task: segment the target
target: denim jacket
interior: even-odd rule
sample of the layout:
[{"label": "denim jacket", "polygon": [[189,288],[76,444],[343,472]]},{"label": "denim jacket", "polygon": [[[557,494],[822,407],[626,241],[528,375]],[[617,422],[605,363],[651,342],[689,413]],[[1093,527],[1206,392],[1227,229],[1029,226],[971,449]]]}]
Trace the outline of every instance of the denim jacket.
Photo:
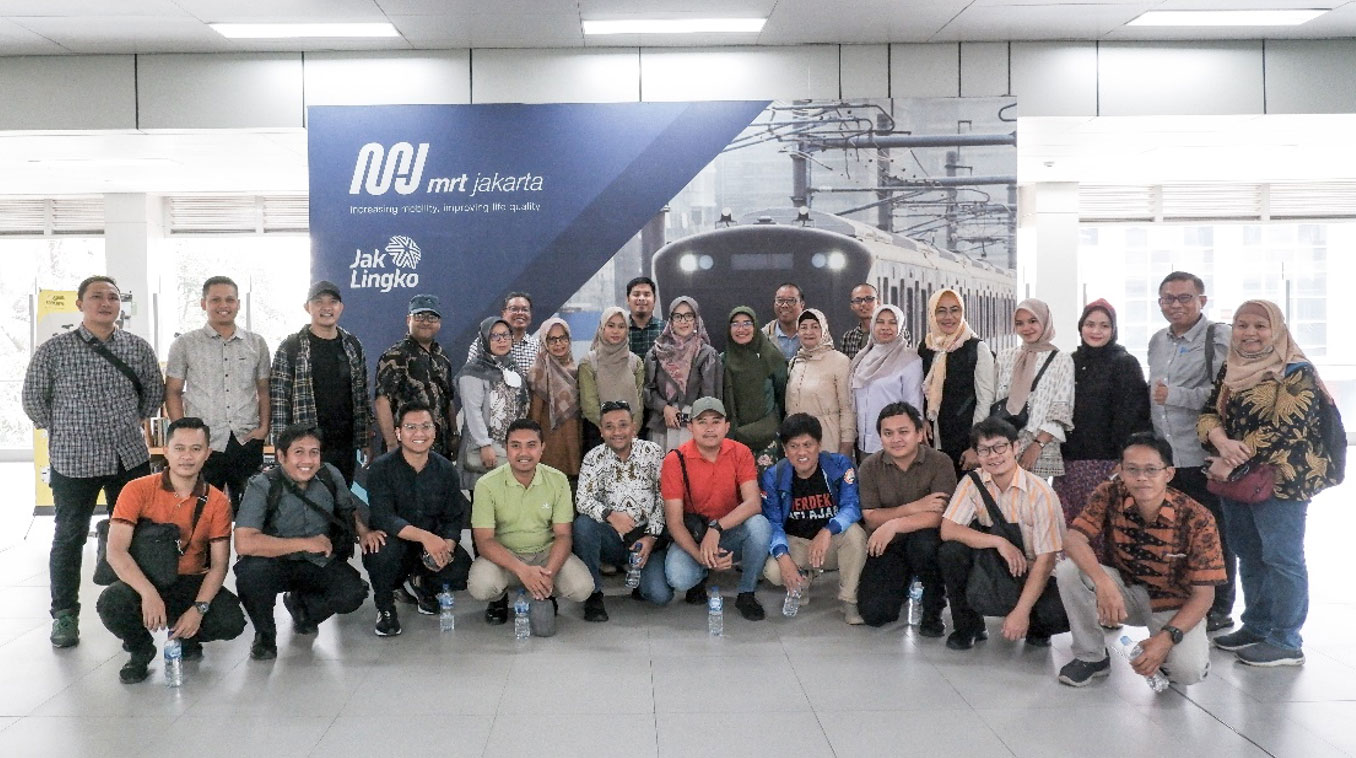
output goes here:
[{"label": "denim jacket", "polygon": [[[860,520],[861,514],[855,468],[847,457],[834,452],[820,452],[819,467],[828,484],[829,494],[837,509],[837,513],[826,526],[831,534],[838,535]],[[770,556],[777,557],[788,552],[788,540],[784,525],[791,506],[793,478],[796,474],[790,460],[783,459],[763,473],[760,480],[763,513],[772,526]]]}]

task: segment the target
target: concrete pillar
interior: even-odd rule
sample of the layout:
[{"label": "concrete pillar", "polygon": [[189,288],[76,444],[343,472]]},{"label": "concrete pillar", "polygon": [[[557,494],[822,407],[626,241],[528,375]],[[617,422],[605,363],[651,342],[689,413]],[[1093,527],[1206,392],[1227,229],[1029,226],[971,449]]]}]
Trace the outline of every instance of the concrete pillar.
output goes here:
[{"label": "concrete pillar", "polygon": [[1076,323],[1083,304],[1079,295],[1078,248],[1079,240],[1078,185],[1073,182],[1049,182],[1021,186],[1019,207],[1017,284],[1019,301],[1027,296],[1041,299],[1049,305],[1056,329],[1055,344],[1063,350],[1072,350],[1079,345]]},{"label": "concrete pillar", "polygon": [[161,344],[155,328],[156,318],[153,295],[159,288],[159,272],[165,269],[159,265],[159,242],[164,235],[162,201],[159,196],[136,193],[105,194],[105,253],[107,273],[116,279],[123,295],[131,294],[133,300],[123,308],[131,316],[124,322],[124,328],[146,339],[163,355],[169,346]]}]

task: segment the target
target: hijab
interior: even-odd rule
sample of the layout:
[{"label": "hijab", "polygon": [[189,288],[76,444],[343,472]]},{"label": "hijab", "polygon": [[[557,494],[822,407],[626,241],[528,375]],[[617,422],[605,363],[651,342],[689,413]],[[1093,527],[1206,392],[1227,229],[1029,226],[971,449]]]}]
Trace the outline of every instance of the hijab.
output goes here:
[{"label": "hijab", "polygon": [[[904,314],[896,305],[879,305],[873,313],[871,321],[872,328],[868,345],[853,359],[851,385],[854,390],[860,389],[879,379],[897,375],[914,362],[922,360],[915,351],[910,349],[905,337]],[[896,337],[888,343],[880,343],[875,336],[875,322],[882,312],[889,310],[897,319],[898,329]]]},{"label": "hijab", "polygon": [[482,320],[479,329],[479,337],[480,349],[475,356],[469,359],[458,374],[458,379],[464,376],[470,376],[489,382],[501,382],[516,390],[519,402],[525,409],[530,399],[524,378],[519,374],[510,354],[499,356],[493,355],[490,346],[489,334],[494,326],[502,323],[512,331],[511,327],[503,317],[494,316]]},{"label": "hijab", "polygon": [[[943,288],[933,293],[929,299],[927,316],[928,330],[924,338],[924,346],[935,353],[929,370],[924,380],[924,391],[929,419],[936,420],[941,407],[944,386],[947,373],[947,355],[964,345],[969,339],[978,337],[965,319],[965,307],[964,300],[958,292],[950,288]],[[961,308],[961,318],[953,334],[947,334],[940,328],[935,314],[943,296],[950,294]]]},{"label": "hijab", "polygon": [[[724,368],[729,394],[724,400],[732,402],[731,419],[738,423],[747,423],[761,418],[766,404],[765,381],[771,377],[786,374],[786,360],[775,342],[757,327],[757,317],[753,309],[747,306],[738,306],[731,311],[727,324],[732,323],[736,315],[747,315],[753,322],[751,342],[741,345],[730,338],[724,354]],[[753,409],[758,409],[758,415],[752,416],[745,415]]]},{"label": "hijab", "polygon": [[1242,352],[1236,341],[1232,340],[1226,363],[1227,367],[1223,383],[1233,394],[1252,388],[1271,375],[1278,379],[1283,377],[1287,365],[1298,362],[1308,362],[1307,358],[1291,337],[1280,309],[1274,303],[1263,300],[1249,300],[1240,305],[1234,315],[1235,320],[1246,310],[1265,313],[1272,331],[1272,340],[1259,352],[1250,354]]},{"label": "hijab", "polygon": [[1028,399],[1035,376],[1044,360],[1039,356],[1055,349],[1051,341],[1055,335],[1048,305],[1041,300],[1030,298],[1020,302],[1014,310],[1014,316],[1017,311],[1025,310],[1034,315],[1042,327],[1042,331],[1035,343],[1028,343],[1022,339],[1017,358],[1014,364],[1007,402],[1007,411],[1013,415],[1020,414]]},{"label": "hijab", "polygon": [[550,428],[554,429],[570,419],[579,416],[579,394],[577,380],[578,368],[571,353],[567,352],[565,359],[558,359],[547,350],[547,338],[554,325],[561,325],[568,340],[571,336],[569,326],[562,318],[552,317],[541,323],[536,338],[539,342],[539,349],[528,376],[531,390],[546,402],[549,413]]},{"label": "hijab", "polygon": [[600,403],[619,400],[627,402],[635,412],[641,408],[641,400],[635,384],[635,368],[640,359],[630,351],[628,338],[625,334],[617,345],[609,345],[604,338],[604,327],[612,317],[620,315],[625,323],[628,315],[622,308],[614,306],[604,310],[592,342],[590,350],[585,359],[593,369]]},{"label": "hijab", "polygon": [[[709,344],[709,338],[696,301],[686,296],[679,296],[671,302],[669,310],[670,317],[665,322],[663,329],[653,345],[652,350],[659,366],[668,377],[676,389],[671,396],[665,391],[666,399],[671,401],[687,394],[689,375],[693,364],[702,347]],[[694,330],[685,338],[681,338],[675,333],[672,312],[682,303],[687,303],[695,315]]]},{"label": "hijab", "polygon": [[825,314],[818,309],[806,308],[797,319],[797,325],[811,318],[817,321],[820,327],[822,335],[819,344],[813,348],[800,347],[793,359],[806,361],[818,359],[825,355],[834,351],[834,343]]}]

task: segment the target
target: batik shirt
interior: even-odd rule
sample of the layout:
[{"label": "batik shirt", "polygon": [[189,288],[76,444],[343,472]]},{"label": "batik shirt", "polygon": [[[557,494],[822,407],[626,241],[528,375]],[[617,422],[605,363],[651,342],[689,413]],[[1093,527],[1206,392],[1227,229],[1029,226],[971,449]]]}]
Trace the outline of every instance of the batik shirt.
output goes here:
[{"label": "batik shirt", "polygon": [[629,457],[624,462],[608,445],[599,445],[584,456],[578,482],[577,509],[579,513],[600,522],[604,521],[603,510],[609,509],[629,515],[651,535],[656,537],[664,532],[663,500],[660,496],[660,474],[664,450],[656,442],[634,439]]},{"label": "batik shirt", "polygon": [[451,435],[446,427],[450,407],[455,398],[454,371],[450,360],[437,342],[432,342],[429,349],[424,349],[413,337],[408,336],[391,347],[379,358],[375,383],[375,397],[387,397],[394,415],[402,407],[413,402],[427,405],[432,411],[433,419],[438,428],[436,448],[447,457],[455,454],[449,447]]}]

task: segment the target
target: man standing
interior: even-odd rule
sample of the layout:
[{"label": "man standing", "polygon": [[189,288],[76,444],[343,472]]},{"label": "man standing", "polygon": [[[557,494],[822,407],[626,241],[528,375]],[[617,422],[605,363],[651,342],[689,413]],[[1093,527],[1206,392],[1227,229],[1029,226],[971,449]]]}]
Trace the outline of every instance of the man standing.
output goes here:
[{"label": "man standing", "polygon": [[[996,549],[1012,577],[1021,578],[1020,596],[1003,620],[1002,635],[1011,641],[1025,637],[1028,645],[1048,648],[1051,635],[1068,629],[1052,575],[1057,553],[1062,549],[1065,526],[1058,498],[1044,480],[1018,466],[1014,447],[1018,432],[1006,422],[991,417],[977,424],[971,431],[971,444],[979,457],[981,472],[972,472],[960,481],[941,520],[940,535],[944,543],[937,553],[955,628],[945,644],[956,651],[970,649],[976,641],[988,639],[982,616],[971,608],[966,593],[971,569],[977,550]],[[998,533],[988,533],[969,526],[975,521],[985,527],[993,527],[981,486],[988,492],[1008,525],[1020,528],[1021,547]]]},{"label": "man standing", "polygon": [[[170,424],[165,445],[167,470],[136,479],[124,486],[113,511],[107,539],[107,562],[119,578],[98,597],[97,610],[104,624],[132,655],[118,674],[123,683],[144,681],[156,652],[152,632],[168,628],[174,638],[181,640],[183,661],[201,659],[203,642],[234,639],[243,631],[246,622],[237,598],[223,587],[230,556],[231,514],[229,502],[220,490],[208,484],[201,473],[212,451],[209,442],[210,431],[200,418],[183,417]],[[176,580],[167,587],[155,587],[129,553],[135,525],[143,519],[160,524],[175,524],[179,530],[180,553]]]},{"label": "man standing", "polygon": [[848,331],[844,333],[839,343],[839,349],[851,359],[867,344],[871,331],[871,318],[877,303],[877,293],[874,285],[863,283],[853,288],[850,294],[850,308],[858,319],[858,324]]},{"label": "man standing", "polygon": [[100,490],[111,512],[125,483],[150,473],[149,457],[141,422],[157,413],[164,396],[164,385],[154,351],[145,340],[115,327],[121,308],[120,292],[111,276],[91,276],[80,283],[75,303],[83,317],[79,328],[51,338],[37,348],[26,373],[22,394],[24,410],[36,428],[48,430],[50,481],[55,507],[55,529],[49,559],[52,625],[50,642],[60,649],[78,644],[79,591],[83,548],[87,540],[91,518]]},{"label": "man standing", "polygon": [[269,395],[270,355],[264,339],[235,325],[240,305],[236,283],[226,276],[214,276],[203,283],[201,305],[208,318],[205,327],[181,334],[171,345],[166,370],[166,411],[172,421],[187,416],[201,418],[212,431],[211,454],[202,470],[205,481],[229,495],[233,513],[238,508],[247,481],[262,466],[264,441],[270,429],[270,400]]},{"label": "man standing", "polygon": [[396,414],[408,403],[418,403],[428,407],[432,413],[437,435],[433,450],[450,459],[456,455],[451,443],[456,429],[456,411],[454,399],[454,378],[456,373],[448,357],[435,338],[440,330],[442,321],[439,298],[428,294],[417,294],[408,301],[407,336],[380,356],[377,367],[374,409],[379,431],[388,450],[397,449]]},{"label": "man standing", "polygon": [[[1230,326],[1212,322],[1201,313],[1208,299],[1204,293],[1204,282],[1193,274],[1177,271],[1166,276],[1159,288],[1159,306],[1169,326],[1153,335],[1148,346],[1152,425],[1155,433],[1172,445],[1175,474],[1169,485],[1209,509],[1218,524],[1224,524],[1219,498],[1208,491],[1202,468],[1206,456],[1195,432],[1200,413],[1227,358],[1231,337]],[[1220,528],[1219,535],[1227,580],[1216,588],[1212,607],[1207,615],[1206,630],[1211,632],[1233,626],[1232,611],[1235,600],[1236,558]]]},{"label": "man standing", "polygon": [[773,339],[784,357],[788,361],[795,356],[800,346],[798,327],[798,318],[805,306],[801,289],[794,283],[786,282],[779,286],[775,293],[773,307],[775,318],[763,327],[763,331],[768,337]]},{"label": "man standing", "polygon": [[722,401],[712,397],[701,397],[693,404],[689,426],[693,436],[666,456],[661,475],[661,492],[664,500],[665,518],[673,543],[666,555],[665,572],[668,583],[677,591],[687,591],[686,602],[695,605],[706,604],[705,581],[709,571],[732,569],[737,551],[741,569],[736,606],[744,618],[753,621],[762,620],[766,615],[754,592],[770,548],[771,524],[763,514],[755,464],[750,448],[727,437],[730,426]]},{"label": "man standing", "polygon": [[[532,321],[532,303],[530,295],[524,292],[511,292],[504,298],[501,316],[509,325],[512,330],[510,356],[520,375],[526,378],[535,362],[539,347],[538,340],[529,338],[528,331]],[[469,347],[467,357],[468,363],[481,353],[480,339],[474,339]]]},{"label": "man standing", "polygon": [[941,544],[940,530],[942,513],[957,485],[956,473],[948,455],[924,443],[924,420],[917,408],[903,402],[886,405],[876,421],[883,448],[865,459],[859,468],[859,483],[864,521],[870,533],[867,558],[858,593],[859,608],[866,624],[877,627],[898,620],[914,576],[923,583],[922,617],[918,632],[925,637],[942,637],[945,631],[941,613],[946,603],[937,554]]},{"label": "man standing", "polygon": [[643,359],[663,330],[664,321],[654,313],[658,305],[656,285],[651,277],[641,276],[628,281],[626,293],[630,313],[629,336],[630,351]]},{"label": "man standing", "polygon": [[[521,585],[538,604],[559,595],[578,602],[586,601],[595,588],[587,567],[571,553],[574,512],[568,479],[560,471],[539,463],[543,450],[543,434],[539,423],[529,419],[517,419],[509,425],[506,436],[507,466],[500,466],[479,479],[474,490],[471,525],[479,557],[471,565],[467,591],[476,599],[488,601],[485,620],[492,625],[506,623],[508,614],[507,589]],[[533,633],[544,637],[554,633],[554,623],[533,613]]]},{"label": "man standing", "polygon": [[[1172,447],[1160,437],[1143,432],[1132,435],[1122,450],[1119,477],[1099,485],[1080,514],[1071,522],[1064,548],[1068,557],[1056,570],[1059,593],[1070,622],[1074,658],[1060,670],[1058,681],[1077,688],[1109,674],[1110,662],[1101,625],[1116,626],[1125,623],[1148,628],[1150,636],[1138,643],[1144,652],[1130,664],[1139,675],[1150,676],[1161,667],[1174,683],[1191,684],[1201,681],[1209,672],[1209,645],[1203,622],[1213,600],[1214,587],[1226,580],[1217,527],[1208,510],[1168,485],[1173,476]],[[1108,561],[1102,565],[1090,546],[1091,539],[1105,544]]]},{"label": "man standing", "polygon": [[295,634],[314,634],[319,624],[334,614],[357,611],[366,598],[368,587],[348,561],[356,533],[367,551],[379,548],[386,534],[368,531],[358,513],[358,502],[344,485],[338,469],[322,460],[320,430],[296,423],[285,427],[275,438],[279,467],[254,476],[249,482],[238,513],[234,535],[239,559],[234,567],[237,591],[256,631],[250,657],[258,661],[276,658],[275,597],[282,592],[284,605],[293,619]]},{"label": "man standing", "polygon": [[418,612],[429,616],[437,613],[436,594],[444,587],[454,591],[465,589],[472,558],[460,544],[462,531],[469,526],[470,506],[463,495],[455,466],[447,458],[431,449],[437,429],[429,406],[413,402],[401,406],[395,431],[398,447],[373,461],[367,478],[371,528],[389,536],[375,552],[364,553],[363,560],[371,581],[378,614],[374,633],[382,637],[398,635],[401,629],[394,602],[394,589],[408,579],[417,578],[414,588]]},{"label": "man standing", "polygon": [[658,605],[664,605],[672,599],[672,591],[664,577],[664,551],[654,552],[656,542],[663,533],[665,523],[659,484],[663,450],[657,443],[636,439],[630,405],[624,401],[609,401],[601,406],[601,433],[605,442],[584,455],[578,482],[577,516],[573,525],[573,550],[588,569],[593,579],[593,591],[585,603],[584,617],[587,622],[606,622],[608,616],[603,600],[600,565],[603,560],[618,566],[628,566],[631,551],[638,551],[641,568],[640,584],[634,594]]},{"label": "man standing", "polygon": [[305,308],[311,317],[311,323],[298,332],[284,339],[274,357],[270,385],[272,434],[276,442],[285,427],[296,424],[319,427],[324,443],[324,461],[339,469],[346,484],[351,486],[358,452],[365,450],[370,434],[370,415],[367,385],[367,364],[362,346],[356,337],[337,325],[344,308],[338,286],[322,279],[311,286]]}]

